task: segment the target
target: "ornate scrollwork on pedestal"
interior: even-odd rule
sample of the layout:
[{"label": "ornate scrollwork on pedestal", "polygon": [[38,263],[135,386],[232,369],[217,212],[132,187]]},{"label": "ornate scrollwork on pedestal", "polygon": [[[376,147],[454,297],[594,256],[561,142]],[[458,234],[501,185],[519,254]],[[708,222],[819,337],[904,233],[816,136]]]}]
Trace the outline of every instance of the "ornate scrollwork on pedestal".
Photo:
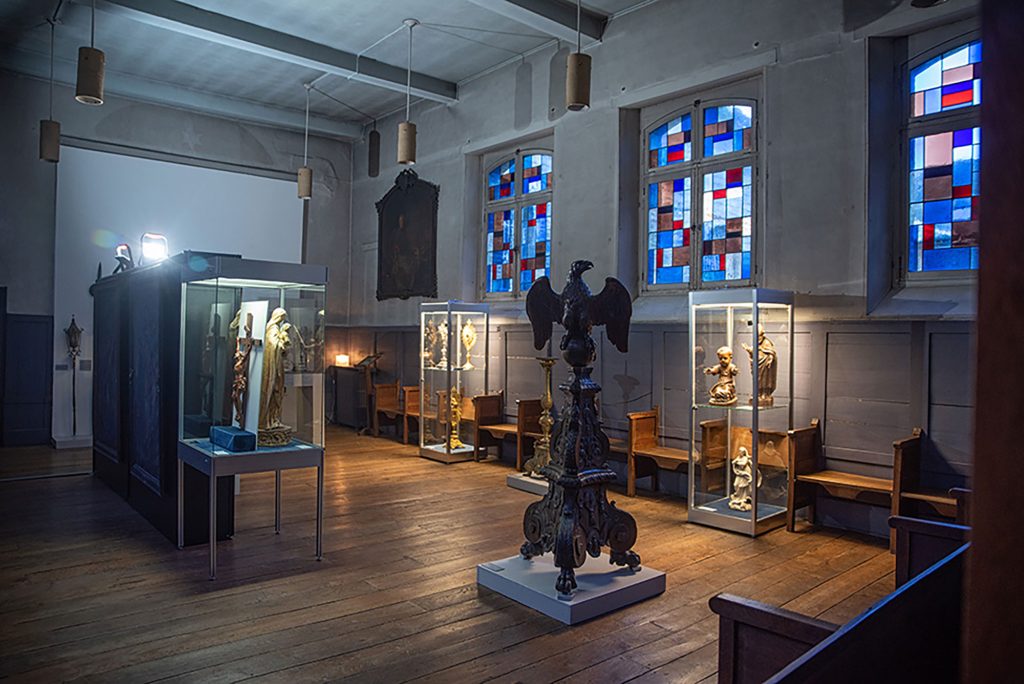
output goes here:
[{"label": "ornate scrollwork on pedestal", "polygon": [[533,327],[535,348],[541,349],[551,336],[553,323],[558,322],[566,329],[559,346],[572,369],[569,381],[559,387],[567,397],[554,427],[551,461],[539,471],[549,482],[548,492],[542,500],[532,503],[525,512],[523,526],[526,539],[519,552],[527,559],[552,550],[560,573],[555,586],[560,595],[570,595],[576,588],[575,569],[582,566],[587,554],[598,558],[603,546],[609,546],[611,563],[639,569],[641,557],[631,549],[637,539],[637,528],[634,518],[607,500],[606,485],[617,477],[607,465],[607,439],[601,430],[594,398],[602,388],[590,378],[597,349],[590,334],[593,325],[606,325],[609,340],[622,352],[626,352],[632,301],[624,287],[615,278],[608,278],[602,292],[593,297],[581,274],[593,266],[589,261],[575,261],[572,266],[565,290],[560,294],[554,293],[547,277],[539,278],[528,293],[527,312]]}]

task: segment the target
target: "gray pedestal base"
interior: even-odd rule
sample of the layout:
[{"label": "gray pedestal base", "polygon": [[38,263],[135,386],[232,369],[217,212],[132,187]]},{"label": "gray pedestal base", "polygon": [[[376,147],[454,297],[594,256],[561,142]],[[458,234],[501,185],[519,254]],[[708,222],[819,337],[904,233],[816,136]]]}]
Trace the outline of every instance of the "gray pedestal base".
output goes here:
[{"label": "gray pedestal base", "polygon": [[554,587],[559,571],[549,554],[530,560],[517,556],[477,565],[477,583],[566,624],[575,624],[616,610],[664,592],[666,585],[665,573],[647,568],[635,572],[623,567],[610,565],[608,554],[603,554],[598,558],[588,558],[583,567],[576,570],[578,588],[570,599],[560,599]]},{"label": "gray pedestal base", "polygon": [[543,497],[548,492],[548,481],[532,478],[523,473],[508,474],[506,478],[506,483],[508,487],[520,490]]}]

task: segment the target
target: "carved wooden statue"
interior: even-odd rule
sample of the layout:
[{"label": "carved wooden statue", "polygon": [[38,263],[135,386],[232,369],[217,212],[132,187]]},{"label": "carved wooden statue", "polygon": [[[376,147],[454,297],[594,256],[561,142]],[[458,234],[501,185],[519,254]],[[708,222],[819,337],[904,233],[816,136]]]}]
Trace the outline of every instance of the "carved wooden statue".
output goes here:
[{"label": "carved wooden statue", "polygon": [[[261,341],[252,337],[253,313],[247,313],[244,327],[245,335],[238,334],[233,368],[234,374],[232,389],[232,401],[235,412],[235,420],[240,428],[245,428],[245,410],[248,394],[248,385],[249,359],[254,347],[260,346]],[[237,322],[240,317],[240,310],[231,325],[237,329]]]},{"label": "carved wooden statue", "polygon": [[282,406],[285,390],[284,382],[285,368],[285,357],[291,345],[290,333],[292,325],[287,322],[287,312],[282,308],[276,308],[272,313],[265,330],[259,418],[258,444],[265,446],[277,446],[290,443],[293,430],[281,422]]},{"label": "carved wooden statue", "polygon": [[730,405],[736,402],[737,398],[734,378],[739,374],[738,367],[732,362],[733,353],[730,347],[722,346],[716,352],[720,365],[712,367],[706,367],[703,372],[707,375],[717,375],[717,381],[709,391],[710,398],[709,403],[715,405]]},{"label": "carved wooden statue", "polygon": [[626,352],[631,314],[631,298],[624,286],[614,278],[607,278],[604,289],[594,297],[581,276],[594,265],[590,261],[576,261],[572,265],[565,289],[560,295],[554,292],[547,277],[538,278],[527,295],[526,309],[533,328],[535,348],[541,349],[551,337],[554,322],[560,323],[566,329],[560,344],[563,357],[573,370],[569,381],[559,387],[567,396],[554,428],[551,462],[540,470],[549,483],[548,494],[527,508],[523,523],[526,540],[520,550],[522,557],[529,558],[554,550],[555,564],[561,569],[555,587],[560,595],[571,595],[576,588],[575,569],[582,566],[587,554],[598,558],[603,546],[609,546],[611,563],[639,569],[641,557],[631,550],[638,536],[634,518],[608,501],[605,488],[617,475],[606,465],[608,441],[601,429],[594,399],[601,387],[590,378],[597,350],[590,333],[594,325],[606,325],[608,339],[622,352]]},{"label": "carved wooden statue", "polygon": [[773,396],[777,383],[777,353],[773,342],[766,337],[763,325],[757,324],[758,341],[756,351],[757,358],[755,363],[755,351],[752,346],[744,343],[740,346],[749,354],[752,373],[756,372],[758,381],[758,405],[764,407],[773,405]]}]

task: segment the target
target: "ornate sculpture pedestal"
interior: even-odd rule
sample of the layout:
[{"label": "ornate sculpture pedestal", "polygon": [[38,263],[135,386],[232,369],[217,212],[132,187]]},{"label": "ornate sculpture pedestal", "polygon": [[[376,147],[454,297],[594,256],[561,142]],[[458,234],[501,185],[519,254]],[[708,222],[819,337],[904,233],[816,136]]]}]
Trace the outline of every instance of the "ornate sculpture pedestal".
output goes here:
[{"label": "ornate sculpture pedestal", "polygon": [[593,398],[601,389],[590,377],[592,367],[574,367],[570,382],[559,387],[570,397],[555,428],[553,459],[541,472],[549,483],[548,492],[541,501],[531,504],[525,512],[523,526],[526,539],[519,552],[526,559],[554,550],[555,564],[562,570],[555,585],[559,594],[570,595],[576,589],[575,570],[583,565],[586,553],[597,558],[603,546],[610,546],[610,563],[636,569],[640,567],[640,556],[631,549],[637,538],[637,526],[631,515],[618,509],[606,498],[605,485],[616,480],[616,473],[606,466],[606,439],[600,429]]}]

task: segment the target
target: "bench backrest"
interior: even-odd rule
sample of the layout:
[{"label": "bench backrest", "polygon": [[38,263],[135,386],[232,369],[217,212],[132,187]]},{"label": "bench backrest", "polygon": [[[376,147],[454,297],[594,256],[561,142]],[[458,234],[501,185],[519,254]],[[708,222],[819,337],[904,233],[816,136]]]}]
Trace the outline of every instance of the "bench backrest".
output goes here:
[{"label": "bench backrest", "polygon": [[960,650],[963,568],[968,544],[963,546],[880,601],[768,680],[772,683],[906,681],[957,681],[960,670]]},{"label": "bench backrest", "polygon": [[394,384],[375,384],[374,389],[375,405],[377,410],[381,411],[388,410],[398,410],[400,406],[399,402],[400,390],[400,384],[397,380]]},{"label": "bench backrest", "polygon": [[542,410],[541,399],[520,399],[516,401],[517,407],[517,428],[519,432],[526,432],[537,433],[541,432],[541,428],[539,420]]},{"label": "bench backrest", "polygon": [[824,461],[819,419],[813,418],[809,426],[790,430],[788,434],[789,439],[788,458],[789,473],[790,481],[799,475],[813,473],[824,469]]},{"label": "bench backrest", "polygon": [[921,427],[914,427],[912,436],[893,442],[893,477],[895,492],[914,491],[920,487],[921,460],[924,437]]},{"label": "bench backrest", "polygon": [[660,408],[656,405],[651,410],[627,413],[629,429],[629,449],[633,451],[658,445],[658,433],[660,418]]},{"label": "bench backrest", "polygon": [[403,403],[406,414],[412,416],[416,416],[420,415],[420,385],[411,385],[402,387],[403,399]]}]

